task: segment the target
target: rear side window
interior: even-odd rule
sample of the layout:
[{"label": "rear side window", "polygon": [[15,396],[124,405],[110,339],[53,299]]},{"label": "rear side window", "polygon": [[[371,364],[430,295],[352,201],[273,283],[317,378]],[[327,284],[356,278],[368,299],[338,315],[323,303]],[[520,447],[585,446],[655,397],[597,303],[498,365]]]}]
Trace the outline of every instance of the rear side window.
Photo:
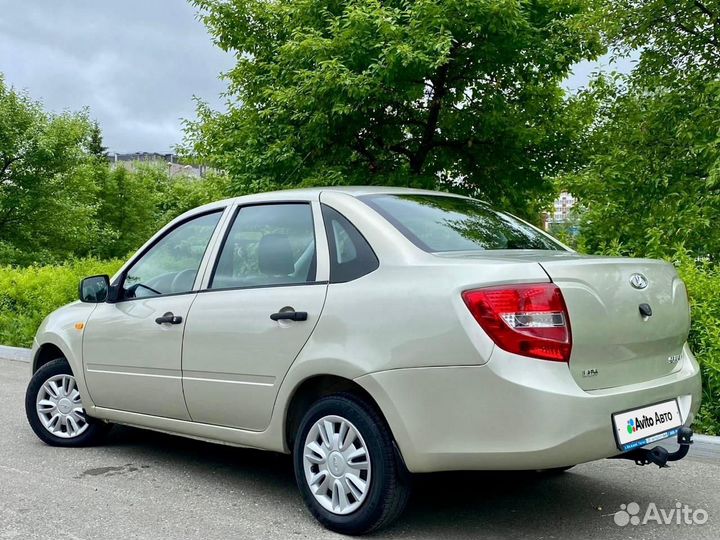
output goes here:
[{"label": "rear side window", "polygon": [[329,206],[322,205],[322,213],[329,245],[330,261],[330,283],[342,283],[356,279],[372,272],[379,267],[379,262],[372,248],[358,230],[341,214]]},{"label": "rear side window", "polygon": [[565,250],[561,245],[532,227],[509,215],[494,210],[482,202],[471,199],[445,196],[396,194],[363,196],[359,198],[383,216],[414,244],[427,252],[441,252],[513,249]]},{"label": "rear side window", "polygon": [[285,204],[272,204],[242,207],[237,213],[225,239],[210,286],[211,289],[261,287],[310,283],[314,282],[316,269],[316,253],[312,211],[310,205],[305,203],[289,203]]}]

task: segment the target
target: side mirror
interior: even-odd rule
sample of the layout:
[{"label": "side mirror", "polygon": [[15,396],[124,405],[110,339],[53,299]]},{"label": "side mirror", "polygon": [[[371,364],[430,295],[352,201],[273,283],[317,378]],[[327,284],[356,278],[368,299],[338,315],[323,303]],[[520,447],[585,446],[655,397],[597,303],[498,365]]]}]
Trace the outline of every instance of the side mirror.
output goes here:
[{"label": "side mirror", "polygon": [[110,287],[109,275],[98,275],[85,278],[81,281],[79,288],[79,297],[82,302],[89,303],[101,303],[106,301]]}]

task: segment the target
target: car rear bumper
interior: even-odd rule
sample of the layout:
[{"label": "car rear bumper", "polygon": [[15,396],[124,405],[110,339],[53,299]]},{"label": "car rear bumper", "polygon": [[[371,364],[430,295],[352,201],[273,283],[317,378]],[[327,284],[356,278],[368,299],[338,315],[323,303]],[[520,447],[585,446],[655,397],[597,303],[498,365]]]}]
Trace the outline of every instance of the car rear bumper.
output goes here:
[{"label": "car rear bumper", "polygon": [[415,472],[458,470],[522,470],[560,467],[610,457],[621,453],[616,446],[611,419],[613,413],[677,397],[685,425],[690,425],[700,406],[701,386],[699,366],[686,345],[680,367],[674,374],[646,382],[603,390],[584,391],[578,387],[566,364],[525,358],[496,349],[490,362],[482,366],[460,366],[398,369],[372,373],[356,379],[375,399],[385,415],[409,470]]}]

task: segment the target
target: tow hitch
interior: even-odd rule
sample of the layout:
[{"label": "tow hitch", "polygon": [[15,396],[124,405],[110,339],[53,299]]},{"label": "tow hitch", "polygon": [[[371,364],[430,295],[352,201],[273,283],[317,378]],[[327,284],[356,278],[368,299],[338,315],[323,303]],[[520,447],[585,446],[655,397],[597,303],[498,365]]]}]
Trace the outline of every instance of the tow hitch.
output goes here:
[{"label": "tow hitch", "polygon": [[683,427],[678,430],[677,441],[680,447],[674,452],[670,452],[665,448],[661,446],[657,446],[650,449],[640,448],[614,457],[614,459],[624,459],[633,460],[637,465],[644,466],[652,463],[658,465],[659,468],[668,467],[668,461],[677,461],[684,458],[687,454],[692,443],[693,430],[688,427]]}]

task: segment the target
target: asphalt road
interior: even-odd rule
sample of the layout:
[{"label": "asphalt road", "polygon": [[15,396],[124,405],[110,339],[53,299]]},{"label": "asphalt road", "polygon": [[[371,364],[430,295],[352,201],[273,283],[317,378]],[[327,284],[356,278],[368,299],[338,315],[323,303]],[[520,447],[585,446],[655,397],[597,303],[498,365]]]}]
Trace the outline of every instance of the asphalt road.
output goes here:
[{"label": "asphalt road", "polygon": [[[27,363],[0,359],[0,538],[36,539],[184,539],[341,538],[319,527],[305,510],[294,484],[290,459],[286,456],[216,445],[124,427],[115,427],[104,446],[84,449],[56,449],[39,442],[26,423],[23,406],[24,389],[29,376]],[[609,460],[578,466],[564,474],[552,476],[535,473],[460,473],[418,476],[409,508],[397,523],[374,537],[387,538],[629,539],[720,539],[720,463],[715,452],[706,450],[663,470],[652,467],[638,467],[629,462]],[[707,521],[704,525],[615,524],[614,513],[633,501],[639,504],[641,518],[650,502],[668,513],[679,503],[707,511]]]}]

